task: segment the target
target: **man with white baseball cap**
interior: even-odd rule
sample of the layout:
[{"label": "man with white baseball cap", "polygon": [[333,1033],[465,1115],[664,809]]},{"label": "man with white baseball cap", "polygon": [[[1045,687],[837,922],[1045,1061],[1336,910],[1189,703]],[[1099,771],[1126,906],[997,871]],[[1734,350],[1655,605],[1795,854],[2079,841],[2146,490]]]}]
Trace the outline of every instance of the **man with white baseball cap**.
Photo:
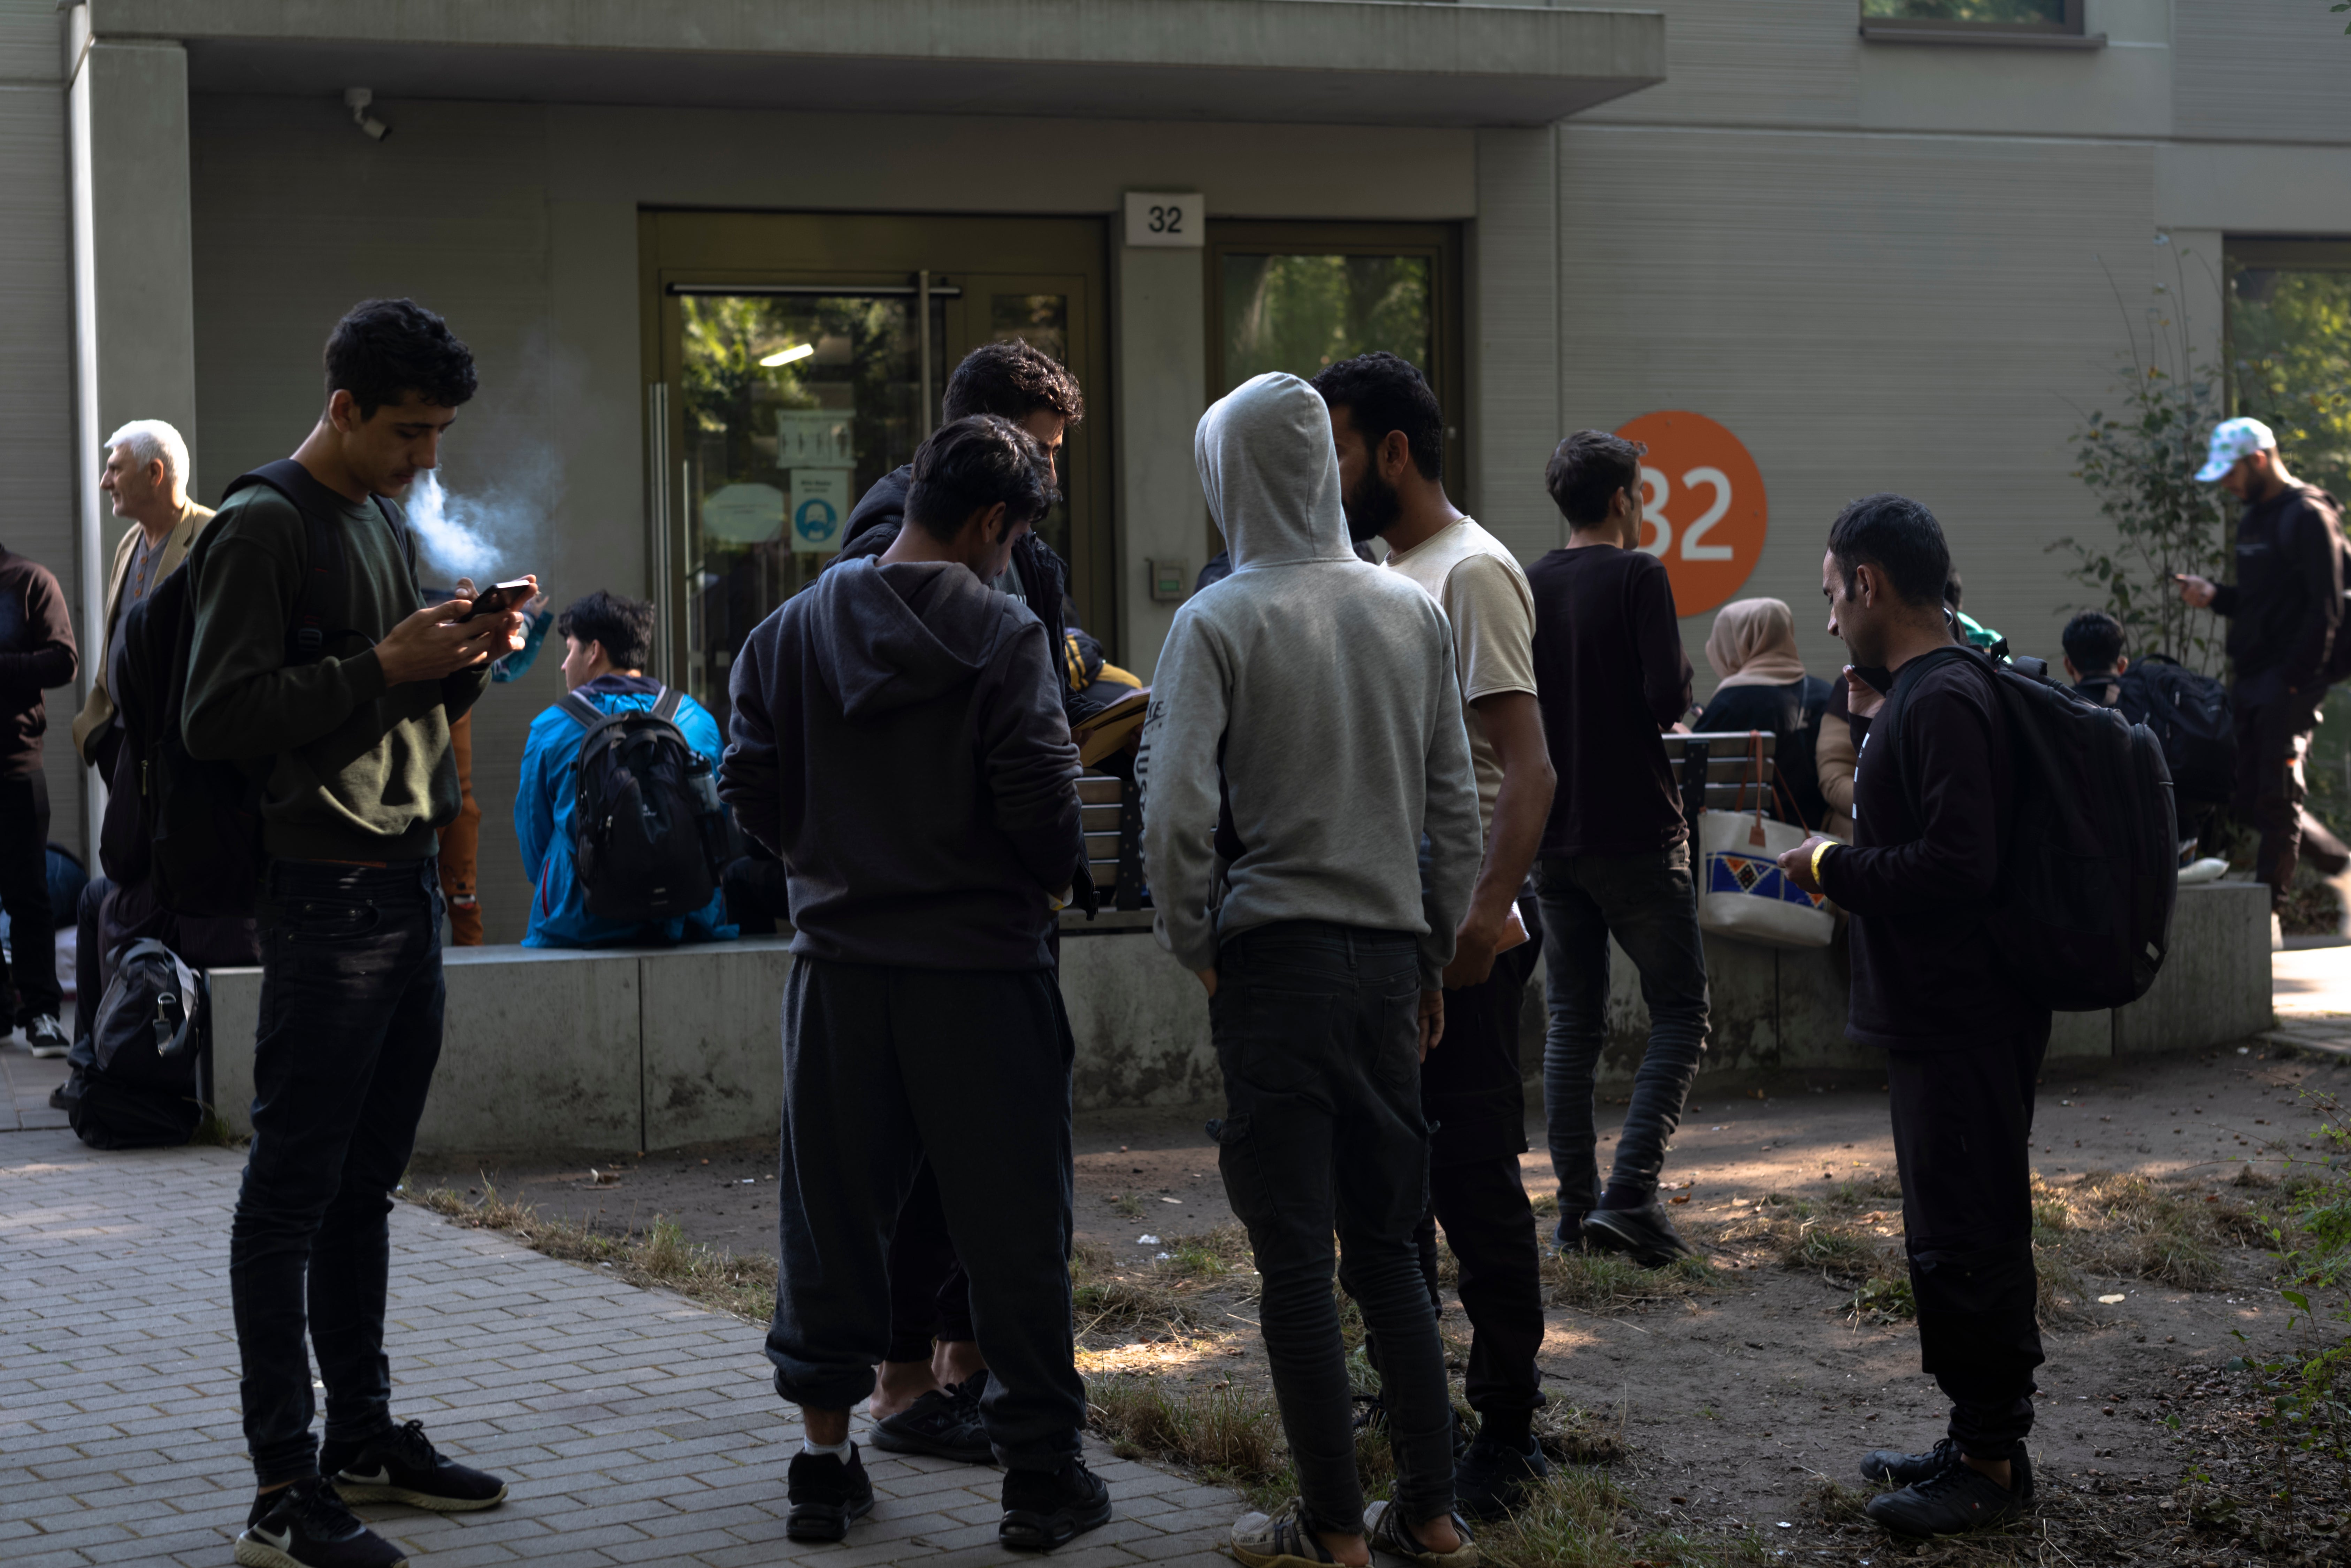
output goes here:
[{"label": "man with white baseball cap", "polygon": [[[2351,868],[2351,852],[2304,809],[2303,761],[2335,663],[2337,632],[2346,635],[2343,509],[2334,497],[2294,477],[2283,464],[2273,430],[2256,419],[2240,417],[2216,426],[2198,481],[2219,484],[2244,504],[2238,521],[2234,583],[2220,585],[2190,574],[2177,577],[2184,601],[2231,618],[2226,646],[2233,668],[2237,769],[2234,806],[2260,830],[2257,875],[2273,888],[2273,907],[2283,904],[2298,853],[2333,880]],[[2351,887],[2346,887],[2346,922],[2351,926]]]}]

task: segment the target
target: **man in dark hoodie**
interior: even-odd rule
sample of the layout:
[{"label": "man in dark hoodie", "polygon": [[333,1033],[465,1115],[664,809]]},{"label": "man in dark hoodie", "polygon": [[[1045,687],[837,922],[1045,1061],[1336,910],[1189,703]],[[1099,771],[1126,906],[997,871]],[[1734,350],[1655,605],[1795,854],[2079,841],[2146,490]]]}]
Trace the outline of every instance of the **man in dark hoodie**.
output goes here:
[{"label": "man in dark hoodie", "polygon": [[[872,1406],[876,1448],[985,1463],[989,1448],[976,1411],[986,1386],[986,1364],[973,1337],[967,1276],[948,1239],[934,1176],[925,1168],[902,1216],[889,1258],[893,1296],[891,1340]],[[1066,368],[1026,341],[987,342],[968,353],[950,376],[942,401],[947,422],[986,413],[1010,421],[1039,443],[1050,465],[1058,462],[1067,430],[1083,420],[1084,403],[1078,382]],[[1026,606],[1044,625],[1064,709],[1076,693],[1061,675],[1069,664],[1063,653],[1071,630],[1064,603],[1070,570],[1044,538],[1028,530],[1013,545],[1008,567],[992,579],[992,586]],[[904,523],[913,469],[909,464],[883,476],[849,515],[840,562],[879,556],[893,545]]]},{"label": "man in dark hoodie", "polygon": [[1085,1395],[1074,1367],[1067,1262],[1071,1233],[1071,1035],[1050,963],[1054,909],[1085,869],[1073,747],[1057,695],[1044,628],[1024,606],[988,587],[1054,496],[1042,448],[1010,421],[981,415],[948,423],[915,455],[904,527],[881,557],[841,562],[753,631],[735,667],[722,794],[787,868],[796,934],[784,1008],[778,1296],[767,1346],[781,1396],[803,1408],[805,1443],[790,1465],[789,1532],[797,1541],[840,1540],[874,1493],[848,1436],[851,1407],[871,1396],[890,1339],[889,1242],[925,1164],[935,1173],[949,1232],[970,1273],[977,1342],[993,1373],[979,1414],[1005,1476],[999,1538],[1008,1547],[1049,1550],[1110,1518],[1109,1492],[1079,1458]]}]

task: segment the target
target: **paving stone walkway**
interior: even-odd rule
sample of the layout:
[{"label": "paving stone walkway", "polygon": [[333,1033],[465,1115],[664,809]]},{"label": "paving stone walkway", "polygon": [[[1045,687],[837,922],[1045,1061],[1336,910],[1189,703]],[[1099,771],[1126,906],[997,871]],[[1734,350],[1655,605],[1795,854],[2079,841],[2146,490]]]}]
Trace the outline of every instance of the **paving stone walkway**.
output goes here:
[{"label": "paving stone walkway", "polygon": [[[665,1292],[643,1291],[403,1204],[394,1206],[388,1343],[402,1418],[423,1418],[437,1443],[511,1479],[511,1500],[495,1511],[446,1517],[388,1506],[360,1511],[425,1568],[533,1560],[555,1564],[687,1563],[718,1567],[807,1562],[823,1568],[1029,1562],[995,1545],[998,1471],[866,1453],[881,1502],[841,1546],[799,1547],[784,1539],[784,1475],[800,1432],[774,1392],[757,1329]],[[100,1155],[59,1130],[0,1133],[0,1563],[17,1568],[122,1563],[226,1565],[251,1493],[235,1401],[237,1368],[225,1276],[229,1215],[244,1156],[209,1147]],[[1090,1460],[1113,1489],[1117,1517],[1049,1558],[1050,1568],[1207,1568],[1240,1506],[1235,1495],[1090,1447]]]}]

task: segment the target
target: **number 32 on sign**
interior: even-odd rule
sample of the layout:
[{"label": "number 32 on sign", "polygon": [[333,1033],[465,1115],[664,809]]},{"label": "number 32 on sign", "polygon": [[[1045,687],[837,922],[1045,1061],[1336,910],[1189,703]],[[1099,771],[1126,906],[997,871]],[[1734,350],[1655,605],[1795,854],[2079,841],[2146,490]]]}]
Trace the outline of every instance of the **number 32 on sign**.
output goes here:
[{"label": "number 32 on sign", "polygon": [[1641,467],[1644,521],[1640,548],[1659,558],[1667,568],[1678,616],[1688,616],[1712,611],[1731,599],[1757,566],[1766,537],[1768,513],[1765,489],[1758,466],[1741,442],[1721,423],[1688,411],[1645,413],[1614,433],[1649,447]]}]

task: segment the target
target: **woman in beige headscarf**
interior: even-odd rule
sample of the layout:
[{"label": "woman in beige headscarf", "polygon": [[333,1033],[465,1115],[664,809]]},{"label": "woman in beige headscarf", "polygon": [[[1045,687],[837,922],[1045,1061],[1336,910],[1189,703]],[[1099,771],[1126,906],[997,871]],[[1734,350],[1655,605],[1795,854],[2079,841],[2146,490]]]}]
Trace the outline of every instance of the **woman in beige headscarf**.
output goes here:
[{"label": "woman in beige headscarf", "polygon": [[[1705,647],[1706,658],[1721,681],[1695,727],[1703,732],[1767,731],[1775,737],[1774,765],[1796,815],[1806,828],[1818,829],[1831,817],[1833,800],[1823,799],[1823,779],[1816,765],[1814,739],[1823,730],[1821,716],[1831,695],[1830,684],[1807,674],[1796,647],[1793,617],[1789,606],[1775,598],[1734,601],[1720,609]],[[1850,810],[1849,771],[1844,810]]]}]

